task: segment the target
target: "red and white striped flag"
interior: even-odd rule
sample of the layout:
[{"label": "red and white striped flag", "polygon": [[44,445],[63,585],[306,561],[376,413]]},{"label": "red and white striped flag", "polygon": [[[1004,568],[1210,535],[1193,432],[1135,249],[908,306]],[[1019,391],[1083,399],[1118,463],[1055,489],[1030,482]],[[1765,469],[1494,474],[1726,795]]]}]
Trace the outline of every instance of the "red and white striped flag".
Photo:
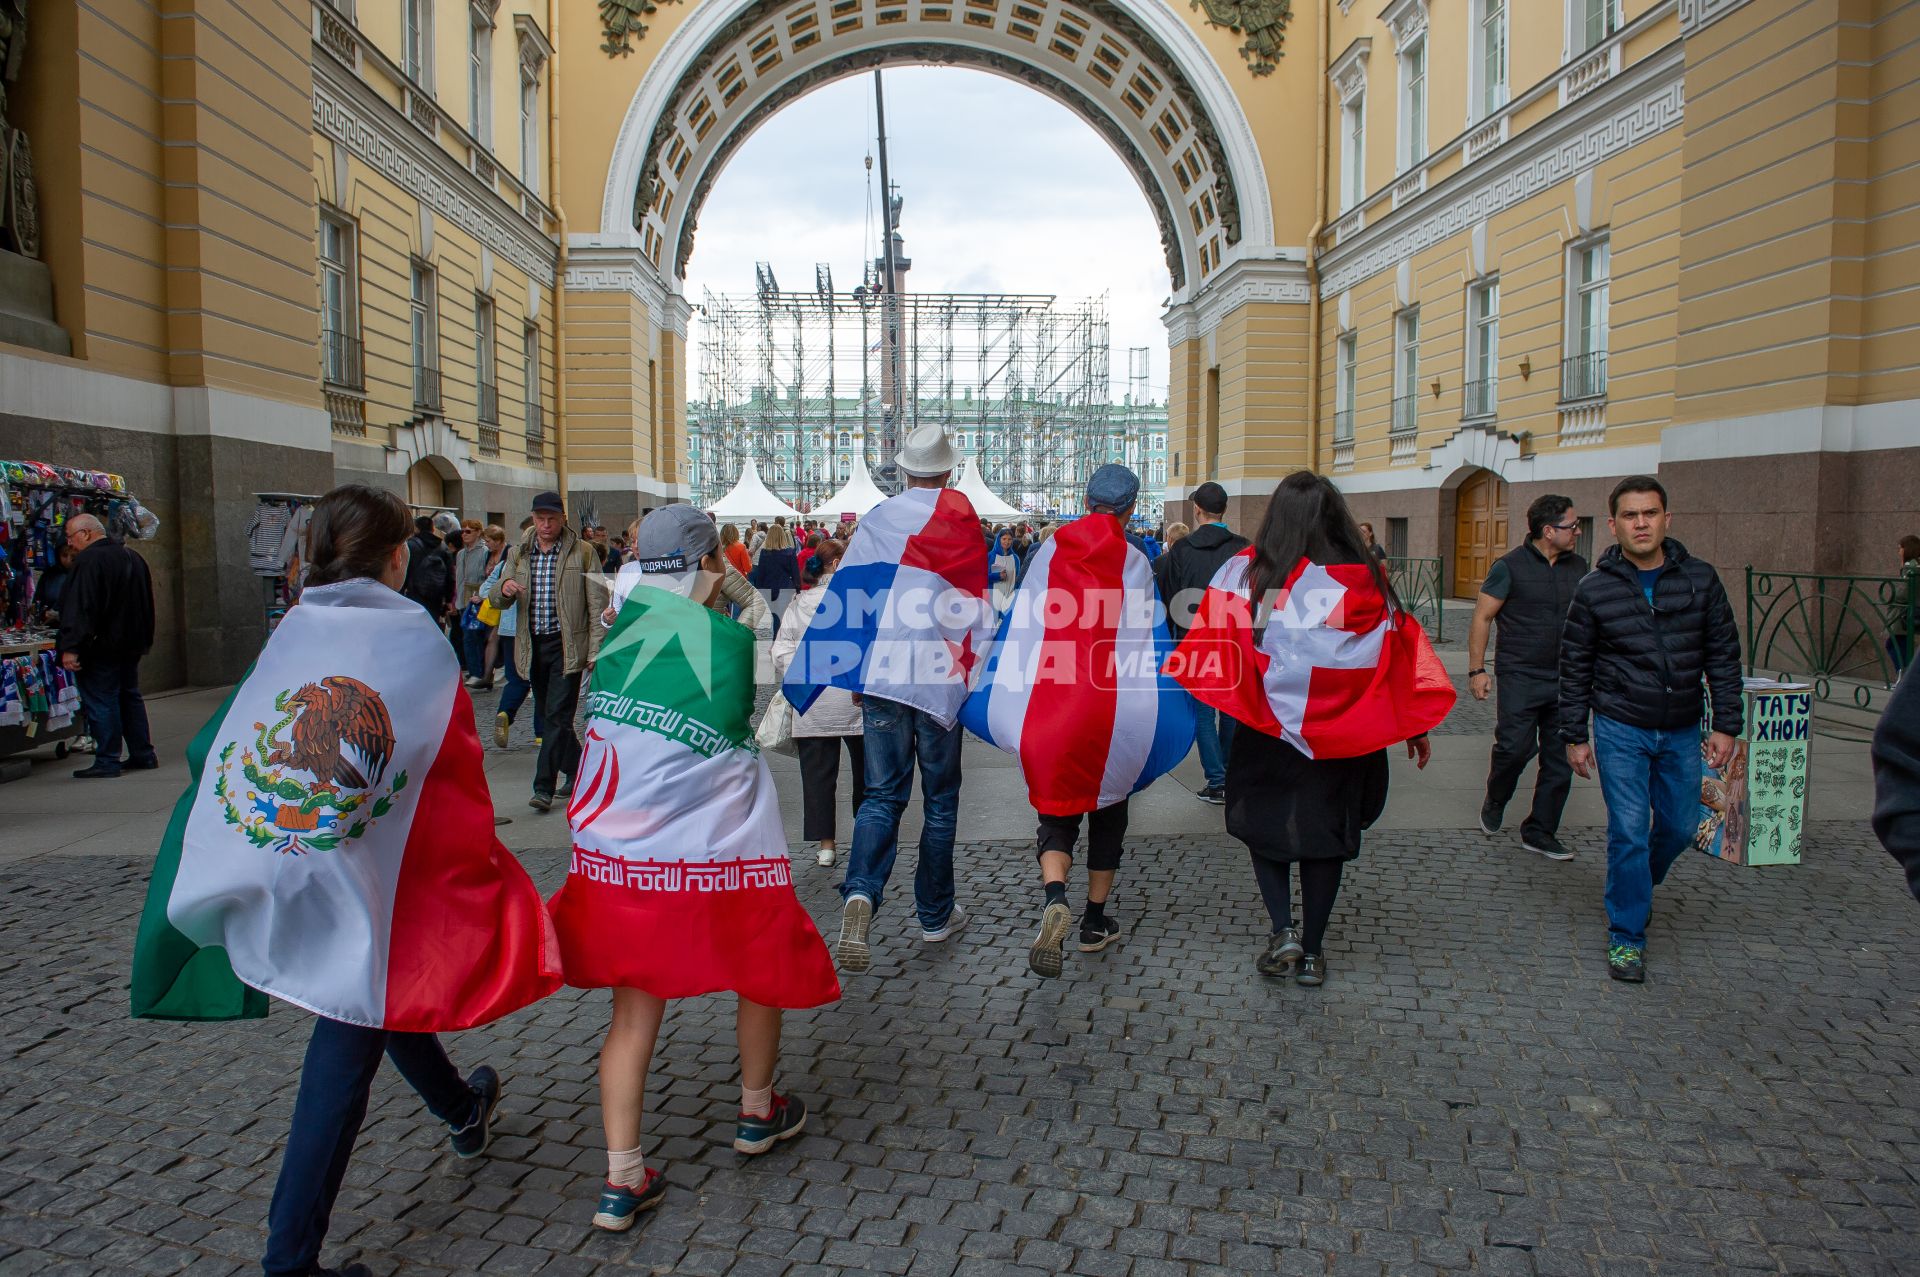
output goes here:
[{"label": "red and white striped flag", "polygon": [[1199,700],[1268,735],[1279,737],[1313,758],[1355,757],[1377,751],[1432,729],[1447,715],[1456,700],[1455,690],[1417,619],[1391,606],[1366,564],[1319,565],[1304,558],[1291,570],[1257,633],[1248,581],[1255,551],[1251,547],[1223,563],[1208,586],[1193,623],[1169,663],[1169,672]]}]

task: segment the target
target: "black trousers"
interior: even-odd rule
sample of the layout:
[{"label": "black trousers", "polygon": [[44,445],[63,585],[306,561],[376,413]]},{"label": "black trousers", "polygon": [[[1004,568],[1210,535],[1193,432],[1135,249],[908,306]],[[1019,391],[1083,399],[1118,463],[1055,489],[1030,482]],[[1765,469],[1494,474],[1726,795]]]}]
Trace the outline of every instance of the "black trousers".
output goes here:
[{"label": "black trousers", "polygon": [[1496,730],[1487,790],[1488,801],[1504,806],[1513,796],[1529,761],[1538,754],[1539,764],[1530,814],[1522,824],[1521,834],[1556,835],[1571,788],[1571,768],[1557,724],[1558,680],[1554,677],[1502,671],[1496,682]]},{"label": "black trousers", "polygon": [[[1117,870],[1122,857],[1123,842],[1129,819],[1128,799],[1123,800],[1085,815],[1088,840],[1087,866],[1090,871],[1109,872]],[[1056,816],[1041,814],[1038,832],[1038,852],[1062,852],[1071,857],[1078,838],[1083,816],[1079,814]]]},{"label": "black trousers", "polygon": [[581,673],[566,674],[562,636],[557,632],[533,637],[529,665],[530,680],[537,710],[544,732],[533,784],[534,792],[551,796],[555,791],[558,775],[574,776],[582,750],[574,726],[581,679]]},{"label": "black trousers", "polygon": [[840,749],[843,741],[851,762],[851,809],[857,813],[865,797],[865,753],[863,736],[840,737],[795,737],[803,790],[803,839],[809,841],[837,841],[837,787]]},{"label": "black trousers", "polygon": [[1275,934],[1293,925],[1289,865],[1298,864],[1302,907],[1302,948],[1308,954],[1321,955],[1326,930],[1339,890],[1345,860],[1336,858],[1294,861],[1270,860],[1254,852],[1252,859],[1255,873]]}]

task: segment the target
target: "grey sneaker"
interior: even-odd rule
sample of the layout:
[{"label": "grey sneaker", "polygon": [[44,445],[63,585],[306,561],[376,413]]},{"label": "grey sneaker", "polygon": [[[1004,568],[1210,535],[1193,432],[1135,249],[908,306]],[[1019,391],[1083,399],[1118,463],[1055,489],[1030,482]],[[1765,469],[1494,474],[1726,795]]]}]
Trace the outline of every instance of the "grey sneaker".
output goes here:
[{"label": "grey sneaker", "polygon": [[509,734],[512,720],[503,712],[496,712],[493,737],[498,748],[506,748],[509,742]]},{"label": "grey sneaker", "polygon": [[871,954],[868,935],[873,909],[872,902],[864,895],[852,895],[846,899],[843,912],[842,928],[836,948],[836,958],[841,969],[851,973],[865,972],[871,967]]},{"label": "grey sneaker", "polygon": [[1522,846],[1527,850],[1556,861],[1565,861],[1573,859],[1575,853],[1561,843],[1551,834],[1522,831]]},{"label": "grey sneaker", "polygon": [[1063,946],[1065,938],[1073,925],[1073,916],[1070,907],[1062,901],[1046,905],[1037,935],[1029,954],[1029,966],[1036,974],[1048,978],[1061,976],[1063,968]]},{"label": "grey sneaker", "polygon": [[1297,970],[1296,981],[1300,986],[1317,987],[1324,983],[1327,971],[1326,960],[1322,954],[1304,954],[1301,958]]},{"label": "grey sneaker", "polygon": [[1290,974],[1303,955],[1299,928],[1289,927],[1272,935],[1264,951],[1256,960],[1256,969],[1263,975],[1284,977]]},{"label": "grey sneaker", "polygon": [[968,925],[969,919],[964,910],[956,903],[953,907],[945,924],[940,928],[930,931],[923,928],[921,937],[924,943],[941,943],[958,934]]}]

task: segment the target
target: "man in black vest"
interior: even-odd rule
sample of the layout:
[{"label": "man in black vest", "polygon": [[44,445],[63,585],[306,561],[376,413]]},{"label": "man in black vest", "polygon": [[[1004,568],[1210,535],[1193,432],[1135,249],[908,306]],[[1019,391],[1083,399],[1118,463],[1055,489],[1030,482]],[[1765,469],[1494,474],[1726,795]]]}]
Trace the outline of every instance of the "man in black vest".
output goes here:
[{"label": "man in black vest", "polygon": [[1471,624],[1468,647],[1470,691],[1477,700],[1486,700],[1493,682],[1484,662],[1490,626],[1498,617],[1498,685],[1495,740],[1480,825],[1489,836],[1500,831],[1505,810],[1530,759],[1537,753],[1539,764],[1531,811],[1520,830],[1523,847],[1554,860],[1569,860],[1574,853],[1557,840],[1557,830],[1571,787],[1571,767],[1557,726],[1560,634],[1577,585],[1589,564],[1572,550],[1580,527],[1569,497],[1547,494],[1532,502],[1527,514],[1529,539],[1493,563],[1481,588]]}]

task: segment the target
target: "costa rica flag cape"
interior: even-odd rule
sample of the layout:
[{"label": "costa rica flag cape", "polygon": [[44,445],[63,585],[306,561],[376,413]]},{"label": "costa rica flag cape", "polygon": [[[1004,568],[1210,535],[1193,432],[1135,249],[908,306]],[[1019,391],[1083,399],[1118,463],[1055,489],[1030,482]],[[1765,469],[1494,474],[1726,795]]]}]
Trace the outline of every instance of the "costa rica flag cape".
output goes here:
[{"label": "costa rica flag cape", "polygon": [[450,1031],[482,1025],[545,996],[560,985],[556,935],[531,878],[497,838],[471,702],[445,637],[421,607],[370,578],[308,588],[274,631],[252,669],[188,747],[192,778],[174,811],[153,871],[135,943],[131,1005],[135,1016],[169,1019],[231,1019],[265,1015],[268,995],[347,1023],[404,1031]]},{"label": "costa rica flag cape", "polygon": [[835,1001],[841,992],[826,944],[796,895],[773,779],[753,740],[754,636],[751,630],[686,596],[696,574],[647,573],[630,564],[615,582],[619,611],[597,654],[588,699],[587,737],[567,815],[574,840],[569,876],[551,900],[567,983],[579,987],[633,987],[667,1000],[729,990],[763,1005],[797,1010]]},{"label": "costa rica flag cape", "polygon": [[1170,671],[1198,700],[1259,731],[1283,739],[1311,758],[1359,757],[1428,731],[1442,721],[1456,700],[1455,690],[1417,619],[1392,605],[1365,564],[1318,564],[1303,558],[1291,569],[1258,630],[1248,584],[1255,551],[1250,547],[1222,564],[1208,585],[1191,626],[1169,664]]},{"label": "costa rica flag cape", "polygon": [[912,488],[875,506],[860,522],[784,677],[783,691],[797,712],[805,712],[826,686],[875,695],[925,711],[945,728],[954,724],[992,632],[992,611],[988,599],[987,549],[974,508],[956,489]]},{"label": "costa rica flag cape", "polygon": [[1192,705],[1181,687],[1161,670],[1173,647],[1146,557],[1126,540],[1119,519],[1095,512],[1064,526],[1039,548],[1004,617],[979,682],[963,707],[961,721],[968,730],[1019,759],[1035,809],[1046,816],[1092,812],[1124,799],[1178,764],[1190,749],[1195,731]]}]

